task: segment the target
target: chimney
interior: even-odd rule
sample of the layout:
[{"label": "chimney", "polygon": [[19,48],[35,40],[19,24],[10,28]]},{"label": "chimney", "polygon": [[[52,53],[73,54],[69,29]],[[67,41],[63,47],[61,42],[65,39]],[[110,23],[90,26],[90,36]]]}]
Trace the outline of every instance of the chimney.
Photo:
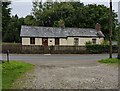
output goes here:
[{"label": "chimney", "polygon": [[97,35],[100,37],[104,37],[104,36],[101,31],[101,26],[98,22],[95,27],[96,31],[97,31]]},{"label": "chimney", "polygon": [[101,26],[98,22],[95,26],[95,28],[97,31],[101,31]]}]

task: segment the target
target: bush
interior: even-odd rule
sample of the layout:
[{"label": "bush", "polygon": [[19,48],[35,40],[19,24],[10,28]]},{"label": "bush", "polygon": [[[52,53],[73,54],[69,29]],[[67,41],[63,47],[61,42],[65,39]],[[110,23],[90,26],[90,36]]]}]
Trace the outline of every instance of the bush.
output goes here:
[{"label": "bush", "polygon": [[93,42],[90,41],[86,42],[86,45],[92,45],[92,43]]},{"label": "bush", "polygon": [[10,53],[21,53],[21,51],[22,45],[19,43],[3,43],[2,46],[2,53],[7,53],[8,49]]},{"label": "bush", "polygon": [[101,44],[102,45],[108,45],[110,43],[106,40],[103,40]]},{"label": "bush", "polygon": [[[89,53],[109,53],[109,45],[86,45],[87,51]],[[111,46],[113,47],[113,53],[116,53],[118,50],[118,46],[116,45]]]}]

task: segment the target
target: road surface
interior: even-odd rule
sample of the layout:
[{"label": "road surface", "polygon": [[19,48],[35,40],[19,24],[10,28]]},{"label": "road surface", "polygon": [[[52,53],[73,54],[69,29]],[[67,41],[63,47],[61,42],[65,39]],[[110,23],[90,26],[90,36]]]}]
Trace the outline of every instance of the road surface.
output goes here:
[{"label": "road surface", "polygon": [[[96,61],[98,60],[108,58],[109,55],[107,54],[79,54],[60,54],[56,55],[54,54],[50,55],[32,54],[10,54],[10,60],[15,60],[29,62],[35,65],[35,69],[34,69],[30,72],[26,73],[24,76],[13,83],[12,89],[117,89],[118,87],[118,67],[116,66],[110,66],[101,64]],[[6,56],[4,53],[2,56],[3,60],[7,59],[6,58]],[[114,53],[113,57],[117,57],[116,53],[115,55]]]}]

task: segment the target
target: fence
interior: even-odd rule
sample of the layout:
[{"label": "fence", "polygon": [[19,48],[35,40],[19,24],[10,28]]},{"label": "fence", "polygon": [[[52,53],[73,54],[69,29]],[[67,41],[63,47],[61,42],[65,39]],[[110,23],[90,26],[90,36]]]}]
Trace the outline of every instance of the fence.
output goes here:
[{"label": "fence", "polygon": [[[108,53],[109,51],[109,47],[107,44],[106,46],[98,45],[82,46],[48,46],[44,47],[46,46],[34,45],[26,45],[22,46],[21,44],[8,43],[6,44],[2,44],[2,53],[7,53],[7,51],[8,49],[10,53],[17,53],[32,54],[49,54],[47,53],[56,54],[77,54],[92,53]],[[113,52],[117,52],[118,48],[117,46],[113,46]]]},{"label": "fence", "polygon": [[41,46],[36,46],[38,45],[34,46],[36,45],[33,45],[29,46],[22,46],[22,53],[34,53],[45,54],[49,53],[54,54],[62,54],[67,53],[65,54],[76,53],[85,53],[86,51],[86,47],[80,46],[45,46],[47,47]]},{"label": "fence", "polygon": [[63,53],[69,54],[74,53],[72,54],[77,53],[86,53],[86,47],[84,46],[48,46],[44,47],[46,46],[34,45],[26,45],[22,46],[21,44],[8,43],[4,43],[3,45],[2,43],[2,53],[7,53],[7,51],[8,49],[10,53],[28,53],[29,55],[29,53],[33,54],[31,53],[36,54],[45,54],[49,53],[56,54],[65,54]]}]

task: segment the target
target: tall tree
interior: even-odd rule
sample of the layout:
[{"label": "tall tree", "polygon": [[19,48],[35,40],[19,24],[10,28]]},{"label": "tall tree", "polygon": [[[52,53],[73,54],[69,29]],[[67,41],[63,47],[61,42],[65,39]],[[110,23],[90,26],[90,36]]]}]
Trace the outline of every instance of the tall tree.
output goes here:
[{"label": "tall tree", "polygon": [[6,32],[7,30],[8,32],[8,27],[10,20],[10,16],[11,8],[9,8],[9,4],[10,6],[11,2],[2,2],[2,31],[3,41],[5,41],[4,36]]},{"label": "tall tree", "polygon": [[[43,2],[42,7],[38,8],[37,8],[35,12],[33,11],[33,15],[35,18],[37,22],[37,25],[40,26],[52,26],[50,27],[56,26],[57,28],[59,20],[64,20],[65,24],[65,27],[70,27],[87,28],[94,28],[96,23],[100,23],[102,27],[101,28],[101,29],[105,36],[105,38],[109,39],[109,32],[108,34],[109,26],[109,8],[105,7],[107,6],[102,5],[98,5],[94,4],[84,5],[83,3],[77,2],[55,2],[51,3],[44,3]],[[112,12],[113,20],[113,24],[112,29],[113,27],[113,36],[112,38],[114,39],[116,35],[115,26],[117,22],[116,18],[117,16],[117,15],[113,10]],[[36,8],[37,7],[42,6],[40,5],[36,4]],[[35,7],[33,7],[33,10],[34,10]]]},{"label": "tall tree", "polygon": [[21,41],[20,37],[20,33],[21,25],[25,24],[24,23],[24,18],[18,18],[18,16],[16,15],[14,16],[12,16],[8,25],[8,31],[5,32],[4,38],[4,42],[20,42]]},{"label": "tall tree", "polygon": [[35,18],[31,15],[27,15],[24,19],[24,21],[25,25],[29,25],[30,26],[36,25],[36,22]]}]

